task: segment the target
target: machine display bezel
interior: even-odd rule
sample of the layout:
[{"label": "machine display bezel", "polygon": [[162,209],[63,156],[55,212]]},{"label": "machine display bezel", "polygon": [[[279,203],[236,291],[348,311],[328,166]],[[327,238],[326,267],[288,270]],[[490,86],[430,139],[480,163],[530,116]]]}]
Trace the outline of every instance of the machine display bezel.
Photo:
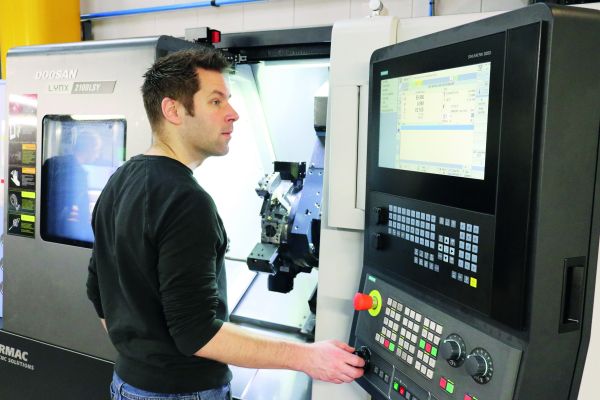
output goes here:
[{"label": "machine display bezel", "polygon": [[[489,214],[495,214],[501,120],[502,88],[503,84],[505,33],[498,33],[492,35],[406,55],[387,56],[379,60],[372,60],[371,75],[371,93],[368,150],[368,173],[367,180],[369,189],[416,199]],[[484,180],[379,167],[379,159],[381,84],[382,80],[476,64],[491,62],[485,168]]]}]

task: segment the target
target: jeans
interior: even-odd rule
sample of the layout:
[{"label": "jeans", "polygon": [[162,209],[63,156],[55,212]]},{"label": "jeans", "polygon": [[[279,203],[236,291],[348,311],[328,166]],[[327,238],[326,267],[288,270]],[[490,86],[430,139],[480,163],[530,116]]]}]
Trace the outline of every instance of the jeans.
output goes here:
[{"label": "jeans", "polygon": [[163,393],[157,393],[145,391],[132,386],[126,383],[114,372],[112,382],[110,386],[111,400],[161,400],[165,399],[174,400],[231,400],[230,385],[228,384],[219,388],[190,393],[173,394]]}]

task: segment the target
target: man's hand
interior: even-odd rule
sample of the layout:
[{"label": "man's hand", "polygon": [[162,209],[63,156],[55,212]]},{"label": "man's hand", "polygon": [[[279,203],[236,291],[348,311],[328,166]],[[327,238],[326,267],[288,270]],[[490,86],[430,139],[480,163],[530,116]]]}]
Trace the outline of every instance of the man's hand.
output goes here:
[{"label": "man's hand", "polygon": [[306,354],[305,364],[301,369],[314,379],[335,383],[348,383],[362,376],[364,372],[363,368],[365,361],[360,357],[353,354],[354,348],[342,342],[335,340],[328,340],[319,342],[309,345]]}]

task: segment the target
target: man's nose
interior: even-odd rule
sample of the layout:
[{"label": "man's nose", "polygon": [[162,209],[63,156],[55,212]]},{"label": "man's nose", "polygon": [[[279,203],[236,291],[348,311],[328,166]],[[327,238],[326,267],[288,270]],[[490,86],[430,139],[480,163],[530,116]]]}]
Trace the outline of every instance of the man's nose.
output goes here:
[{"label": "man's nose", "polygon": [[239,119],[239,115],[230,103],[229,106],[230,109],[226,116],[226,120],[229,122],[234,122],[238,120]]}]

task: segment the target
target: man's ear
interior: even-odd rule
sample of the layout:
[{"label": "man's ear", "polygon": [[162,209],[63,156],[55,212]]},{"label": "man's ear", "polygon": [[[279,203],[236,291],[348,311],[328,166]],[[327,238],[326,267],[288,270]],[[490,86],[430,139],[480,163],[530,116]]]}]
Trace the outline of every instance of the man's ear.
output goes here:
[{"label": "man's ear", "polygon": [[181,124],[181,106],[179,102],[175,100],[168,97],[162,98],[161,107],[162,113],[165,119],[169,122],[175,125]]}]

